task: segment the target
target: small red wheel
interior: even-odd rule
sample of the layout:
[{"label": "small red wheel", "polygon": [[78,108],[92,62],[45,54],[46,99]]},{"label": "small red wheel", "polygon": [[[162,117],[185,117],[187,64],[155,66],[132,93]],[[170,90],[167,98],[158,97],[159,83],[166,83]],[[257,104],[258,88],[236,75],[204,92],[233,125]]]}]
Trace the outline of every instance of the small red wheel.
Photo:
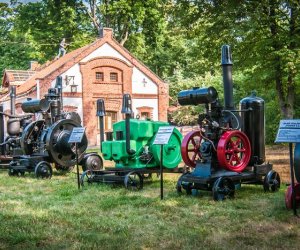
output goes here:
[{"label": "small red wheel", "polygon": [[181,152],[182,158],[186,165],[194,168],[196,165],[197,160],[203,159],[202,158],[200,151],[200,146],[203,140],[201,134],[200,136],[200,131],[190,131],[184,138],[181,144]]},{"label": "small red wheel", "polygon": [[[290,185],[286,191],[285,196],[285,200],[286,208],[289,209],[293,209],[293,204],[292,189],[292,185]],[[295,183],[294,187],[295,197],[295,204],[296,208],[299,208],[300,206],[300,183]]]},{"label": "small red wheel", "polygon": [[218,143],[217,151],[217,155],[220,166],[226,169],[231,171],[240,172],[244,170],[249,162],[251,157],[251,146],[248,137],[244,133],[237,130],[232,131],[227,131],[223,133]]}]

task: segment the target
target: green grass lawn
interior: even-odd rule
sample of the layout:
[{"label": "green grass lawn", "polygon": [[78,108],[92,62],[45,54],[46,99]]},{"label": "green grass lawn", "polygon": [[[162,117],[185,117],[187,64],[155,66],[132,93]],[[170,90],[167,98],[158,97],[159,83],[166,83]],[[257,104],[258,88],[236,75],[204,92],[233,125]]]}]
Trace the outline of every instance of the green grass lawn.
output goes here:
[{"label": "green grass lawn", "polygon": [[6,171],[1,171],[0,176],[0,249],[135,249],[300,249],[300,219],[294,217],[292,211],[285,210],[284,195],[286,187],[282,186],[278,193],[264,193],[262,186],[251,186],[243,185],[241,189],[236,192],[235,199],[218,202],[213,201],[210,192],[200,192],[196,196],[177,195],[175,188],[178,175],[164,174],[164,188],[165,200],[160,200],[160,186],[159,179],[155,178],[152,182],[146,183],[143,190],[136,192],[130,192],[121,187],[115,187],[97,184],[87,185],[81,190],[77,190],[76,173],[70,173],[64,176],[56,174],[49,180],[40,180],[27,173],[24,177],[8,177]]}]

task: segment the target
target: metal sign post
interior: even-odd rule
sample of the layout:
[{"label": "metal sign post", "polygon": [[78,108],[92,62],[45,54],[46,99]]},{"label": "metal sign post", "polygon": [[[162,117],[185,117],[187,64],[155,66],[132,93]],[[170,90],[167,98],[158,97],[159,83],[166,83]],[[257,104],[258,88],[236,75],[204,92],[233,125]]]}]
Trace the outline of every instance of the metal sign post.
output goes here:
[{"label": "metal sign post", "polygon": [[78,189],[80,189],[80,184],[79,171],[78,154],[78,143],[80,143],[81,142],[85,132],[85,128],[83,127],[74,127],[68,141],[68,143],[74,143],[75,145],[76,162],[77,170],[77,177]]},{"label": "metal sign post", "polygon": [[295,186],[294,168],[293,151],[293,143],[299,143],[300,141],[300,119],[296,119],[298,120],[281,120],[280,123],[275,142],[278,143],[285,142],[289,143],[290,166],[291,181],[292,199],[292,204],[294,215],[297,215],[296,204],[296,193],[294,188]]},{"label": "metal sign post", "polygon": [[168,143],[170,138],[173,132],[174,128],[174,126],[162,126],[164,127],[159,127],[159,129],[155,137],[153,144],[156,145],[161,145],[160,150],[160,195],[162,201],[163,199],[163,145],[169,144]]}]

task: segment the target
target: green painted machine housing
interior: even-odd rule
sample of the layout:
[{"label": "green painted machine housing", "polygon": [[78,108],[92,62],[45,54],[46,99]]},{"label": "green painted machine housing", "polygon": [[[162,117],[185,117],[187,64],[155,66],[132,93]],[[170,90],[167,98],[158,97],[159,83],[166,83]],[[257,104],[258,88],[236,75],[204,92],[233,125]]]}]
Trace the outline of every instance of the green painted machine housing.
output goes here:
[{"label": "green painted machine housing", "polygon": [[[154,121],[144,120],[130,119],[130,149],[132,149],[136,152],[133,155],[129,155],[126,151],[126,129],[124,120],[113,124],[113,141],[104,141],[102,144],[102,154],[104,159],[114,161],[117,168],[151,168],[160,166],[160,145],[152,145],[156,134],[160,126],[170,126],[167,122]],[[182,138],[181,134],[175,127],[167,145],[163,145],[163,167],[170,169],[176,168],[182,159],[180,149]],[[122,131],[122,139],[116,140],[118,131]]]}]

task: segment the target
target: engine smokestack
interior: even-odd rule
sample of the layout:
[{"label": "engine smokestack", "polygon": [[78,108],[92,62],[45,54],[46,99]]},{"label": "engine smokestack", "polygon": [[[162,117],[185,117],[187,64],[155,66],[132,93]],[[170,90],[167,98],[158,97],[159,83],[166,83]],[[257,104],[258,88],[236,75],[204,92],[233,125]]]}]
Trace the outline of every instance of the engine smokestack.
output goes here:
[{"label": "engine smokestack", "polygon": [[231,50],[229,45],[224,45],[222,46],[221,63],[223,72],[223,76],[224,96],[224,105],[226,110],[234,110],[233,95],[233,90],[232,71],[232,65],[233,65],[232,61]]},{"label": "engine smokestack", "polygon": [[11,86],[10,88],[11,92],[10,90],[11,107],[11,115],[15,115],[15,111],[16,97],[16,86]]}]

